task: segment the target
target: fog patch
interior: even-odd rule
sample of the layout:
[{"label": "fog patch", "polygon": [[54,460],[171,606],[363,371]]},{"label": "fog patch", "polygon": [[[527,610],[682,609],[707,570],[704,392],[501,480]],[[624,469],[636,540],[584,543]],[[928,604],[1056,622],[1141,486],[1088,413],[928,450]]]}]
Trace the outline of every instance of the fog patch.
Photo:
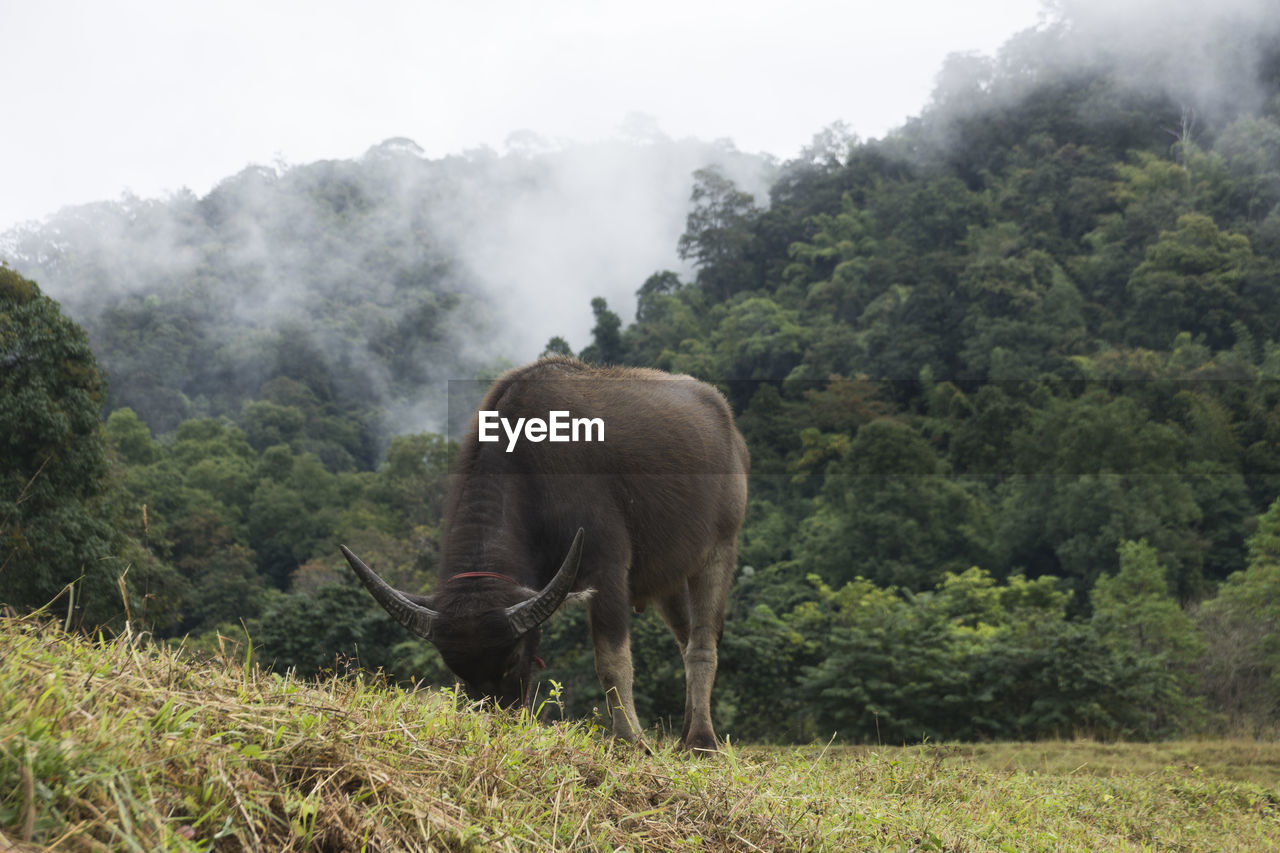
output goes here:
[{"label": "fog patch", "polygon": [[738,152],[731,144],[663,141],[651,125],[639,125],[649,133],[639,141],[636,127],[632,138],[559,149],[542,139],[521,134],[511,153],[501,157],[487,151],[472,153],[476,176],[458,188],[457,204],[438,208],[433,228],[446,237],[467,278],[476,282],[499,312],[504,338],[498,345],[501,354],[517,364],[535,358],[552,335],[563,335],[576,350],[588,345],[594,321],[589,300],[601,295],[626,322],[634,316],[636,289],[654,272],[667,269],[689,274],[692,270],[676,254],[676,244],[685,230],[695,170],[713,164],[760,200],[766,200],[774,168],[771,160]]},{"label": "fog patch", "polygon": [[1054,0],[1046,3],[1041,23],[1010,38],[993,58],[971,52],[950,55],[936,76],[935,89],[922,117],[909,121],[904,129],[929,142],[936,153],[955,146],[959,124],[989,111],[1016,109],[1035,92],[1061,84],[1075,86],[1092,77],[1106,83],[1081,89],[1076,118],[1086,123],[1107,123],[1133,109],[1132,99],[1160,99],[1172,106],[1173,118],[1155,131],[1169,135],[1171,143],[1196,134],[1207,125],[1222,125],[1238,115],[1268,109],[1265,77],[1275,75],[1276,40],[1280,35],[1280,15],[1273,0],[1225,0],[1213,3],[1188,0]]},{"label": "fog patch", "polygon": [[[304,348],[330,372],[325,394],[376,410],[391,434],[445,428],[447,380],[487,375],[537,357],[551,336],[565,336],[577,350],[590,343],[591,298],[602,295],[625,318],[634,314],[635,292],[649,275],[664,268],[686,271],[675,250],[688,214],[695,170],[714,164],[764,200],[774,165],[770,158],[739,153],[731,144],[667,140],[653,123],[634,118],[621,138],[593,144],[552,143],[530,132],[514,133],[504,154],[484,149],[432,161],[411,140],[396,138],[372,147],[361,159],[249,167],[221,182],[203,198],[183,190],[160,200],[134,197],[66,208],[41,222],[27,223],[0,236],[0,257],[36,281],[89,331],[111,380],[115,403],[142,407],[160,385],[173,389],[156,418],[168,429],[180,417],[238,413],[239,401],[255,397],[291,344]],[[146,378],[144,366],[163,365]]]}]

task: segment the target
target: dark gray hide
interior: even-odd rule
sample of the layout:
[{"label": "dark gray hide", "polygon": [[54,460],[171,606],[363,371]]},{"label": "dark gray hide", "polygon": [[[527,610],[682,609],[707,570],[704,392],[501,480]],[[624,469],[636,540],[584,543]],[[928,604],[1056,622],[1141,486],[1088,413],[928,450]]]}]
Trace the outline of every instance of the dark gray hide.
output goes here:
[{"label": "dark gray hide", "polygon": [[[653,603],[671,629],[682,653],[686,672],[686,701],[682,743],[690,749],[714,749],[717,744],[709,712],[727,594],[736,564],[737,539],[746,509],[749,456],[726,401],[714,388],[688,377],[635,368],[593,368],[572,359],[552,358],[508,372],[491,386],[480,408],[498,411],[503,418],[548,418],[549,411],[568,411],[571,416],[604,419],[604,442],[550,443],[521,439],[510,453],[505,433],[497,443],[479,442],[475,418],[462,446],[447,502],[440,582],[429,598],[400,592],[387,586],[344,547],[342,551],[380,605],[410,630],[431,640],[471,693],[514,707],[526,700],[543,621],[574,591],[586,597],[596,665],[616,736],[636,741],[642,735],[631,698],[633,679],[629,640],[631,611]],[[477,572],[501,574],[507,578],[457,576]]]}]

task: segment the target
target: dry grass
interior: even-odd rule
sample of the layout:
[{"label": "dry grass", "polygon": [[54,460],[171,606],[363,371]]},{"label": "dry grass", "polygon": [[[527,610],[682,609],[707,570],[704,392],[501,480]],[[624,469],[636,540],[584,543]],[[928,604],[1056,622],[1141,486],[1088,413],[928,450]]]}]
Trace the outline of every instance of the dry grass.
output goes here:
[{"label": "dry grass", "polygon": [[[311,684],[224,662],[197,662],[133,636],[89,642],[32,620],[0,619],[0,851],[52,848],[63,850],[879,850],[1280,849],[1280,813],[1277,783],[1233,781],[1190,763],[1107,773],[1066,772],[1070,759],[1037,768],[977,755],[978,748],[947,747],[877,750],[728,748],[710,759],[690,758],[660,744],[650,756],[613,743],[589,724],[545,726],[523,717],[479,713],[446,692],[408,692],[363,675]],[[1278,751],[1270,744],[1259,752],[1274,762]],[[1151,761],[1151,747],[1132,747]]]},{"label": "dry grass", "polygon": [[976,764],[996,770],[1035,773],[1043,775],[1148,776],[1173,771],[1190,775],[1256,783],[1274,790],[1280,789],[1280,743],[1241,738],[1176,741],[1154,744],[1115,742],[1107,743],[1085,740],[1032,743],[1000,743],[957,745],[949,748],[948,764]]}]

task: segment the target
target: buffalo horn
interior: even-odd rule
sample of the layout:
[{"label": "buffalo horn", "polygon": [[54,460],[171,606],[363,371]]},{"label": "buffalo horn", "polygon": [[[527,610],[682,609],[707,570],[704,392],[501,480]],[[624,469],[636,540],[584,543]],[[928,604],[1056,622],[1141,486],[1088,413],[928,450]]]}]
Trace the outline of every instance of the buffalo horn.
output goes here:
[{"label": "buffalo horn", "polygon": [[520,603],[507,608],[506,613],[510,625],[515,636],[521,636],[546,621],[564,601],[575,582],[579,567],[583,545],[584,531],[579,527],[567,556],[554,577],[539,593]]},{"label": "buffalo horn", "polygon": [[429,640],[433,639],[434,627],[440,615],[436,610],[412,602],[402,593],[389,585],[349,550],[345,545],[340,545],[341,551],[366,588],[383,608],[402,625],[416,634]]}]

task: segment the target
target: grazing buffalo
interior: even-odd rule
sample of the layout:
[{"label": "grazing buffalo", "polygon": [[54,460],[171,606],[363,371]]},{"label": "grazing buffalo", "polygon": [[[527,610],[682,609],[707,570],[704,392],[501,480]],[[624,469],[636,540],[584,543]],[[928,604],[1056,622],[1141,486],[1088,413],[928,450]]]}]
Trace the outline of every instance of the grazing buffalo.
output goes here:
[{"label": "grazing buffalo", "polygon": [[434,595],[420,596],[392,589],[344,546],[343,553],[374,598],[401,624],[433,642],[473,697],[488,697],[509,708],[527,702],[543,624],[569,597],[586,601],[597,670],[616,737],[641,739],[634,705],[629,612],[653,604],[671,629],[682,653],[687,676],[682,744],[688,749],[716,749],[709,707],[727,596],[736,564],[737,540],[747,504],[748,452],[725,400],[717,390],[691,378],[646,369],[593,367],[569,358],[548,358],[506,373],[491,386],[462,446],[446,506],[440,581]]}]

